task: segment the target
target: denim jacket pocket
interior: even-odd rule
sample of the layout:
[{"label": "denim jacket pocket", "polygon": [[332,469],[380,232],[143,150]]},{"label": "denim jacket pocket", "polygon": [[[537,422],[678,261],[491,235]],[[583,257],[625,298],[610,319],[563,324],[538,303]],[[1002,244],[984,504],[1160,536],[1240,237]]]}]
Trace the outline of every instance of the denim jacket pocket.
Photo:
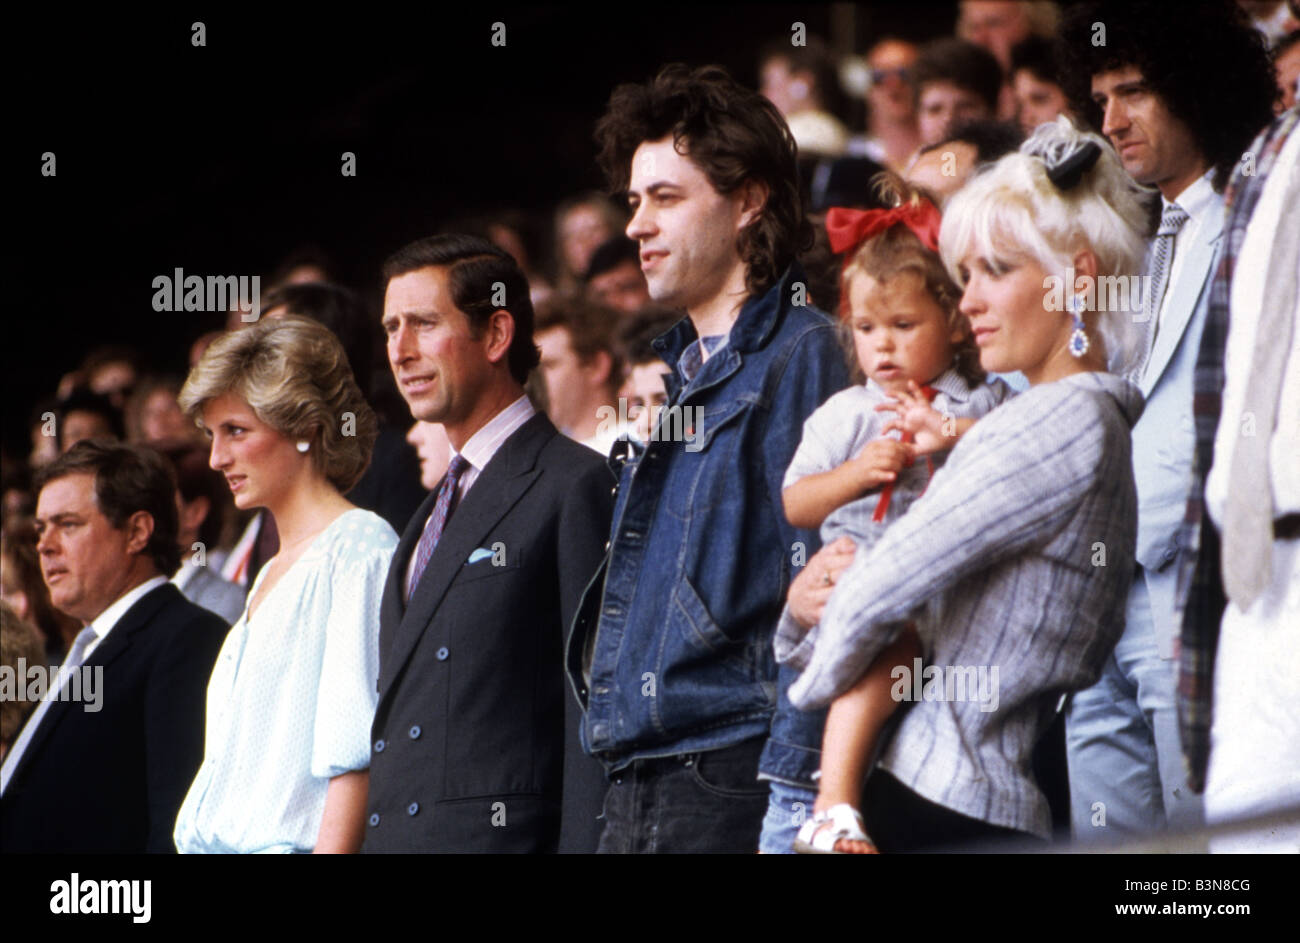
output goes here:
[{"label": "denim jacket pocket", "polygon": [[669,513],[680,520],[690,521],[704,511],[709,511],[726,499],[737,496],[735,485],[737,473],[743,471],[734,468],[734,456],[738,449],[746,415],[754,408],[755,398],[751,396],[740,396],[714,406],[685,406],[679,421],[686,437],[684,446],[687,456],[681,463],[682,486],[670,485],[667,496]]},{"label": "denim jacket pocket", "polygon": [[[764,683],[761,663],[754,656],[757,650],[747,639],[733,640],[718,626],[690,581],[683,574],[674,592],[669,636],[664,642],[662,660],[687,669],[682,675],[680,691],[686,699],[724,700],[734,713],[771,708],[774,702],[774,686]],[[683,651],[671,652],[669,648],[682,645]]]}]

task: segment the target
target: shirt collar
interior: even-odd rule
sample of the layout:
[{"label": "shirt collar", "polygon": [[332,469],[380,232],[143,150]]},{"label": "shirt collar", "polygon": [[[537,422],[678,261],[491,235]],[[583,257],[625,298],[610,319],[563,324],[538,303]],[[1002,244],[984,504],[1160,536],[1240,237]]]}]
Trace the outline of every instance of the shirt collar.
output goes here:
[{"label": "shirt collar", "polygon": [[[1216,195],[1211,182],[1214,171],[1212,169],[1191,184],[1172,202],[1177,204],[1199,228],[1203,220],[1215,210],[1216,202]],[[1162,196],[1162,211],[1170,206],[1171,202]]]},{"label": "shirt collar", "polygon": [[459,455],[478,471],[482,471],[500,447],[513,432],[535,415],[536,411],[526,394],[521,396],[497,414],[468,439],[461,450],[450,448],[451,456]]},{"label": "shirt collar", "polygon": [[135,603],[152,590],[169,582],[165,576],[158,575],[137,586],[120,597],[91,622],[88,627],[94,631],[98,641],[102,641]]},{"label": "shirt collar", "polygon": [[689,344],[678,360],[678,369],[687,382],[691,381],[703,365],[706,358],[705,353],[711,356],[725,343],[727,335],[712,335],[706,337],[698,338]]}]

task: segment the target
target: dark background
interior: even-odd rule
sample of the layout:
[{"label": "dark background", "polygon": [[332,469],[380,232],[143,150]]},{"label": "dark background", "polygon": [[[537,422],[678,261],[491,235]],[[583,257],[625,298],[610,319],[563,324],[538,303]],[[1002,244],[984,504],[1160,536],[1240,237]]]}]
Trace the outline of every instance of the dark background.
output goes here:
[{"label": "dark background", "polygon": [[[280,13],[231,13],[203,6],[164,14],[88,15],[52,5],[11,24],[7,52],[19,67],[10,84],[20,163],[10,195],[17,210],[10,231],[19,247],[4,324],[4,442],[11,455],[26,455],[30,411],[91,348],[107,342],[131,344],[145,353],[150,369],[184,375],[189,342],[221,324],[221,315],[153,312],[153,279],[181,267],[188,274],[262,275],[263,283],[291,249],[313,242],[332,256],[342,281],[362,291],[378,309],[378,265],[393,250],[469,211],[513,206],[548,216],[555,202],[579,190],[601,187],[590,133],[615,83],[646,80],[665,62],[720,63],[755,87],[757,50],[768,41],[788,41],[795,20],[840,48],[860,52],[884,33],[920,40],[952,32],[956,3],[948,2],[671,6],[636,4],[452,9],[430,5],[426,12]],[[40,176],[41,154],[56,153],[57,177]],[[206,48],[191,45],[191,23],[206,23]],[[494,21],[506,23],[506,47],[489,44]],[[341,154],[356,153],[356,177],[341,176]]]}]

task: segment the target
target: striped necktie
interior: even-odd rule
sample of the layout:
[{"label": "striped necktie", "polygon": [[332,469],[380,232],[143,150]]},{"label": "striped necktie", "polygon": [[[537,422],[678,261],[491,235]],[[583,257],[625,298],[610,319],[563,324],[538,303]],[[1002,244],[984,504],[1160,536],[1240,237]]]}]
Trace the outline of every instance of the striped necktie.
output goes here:
[{"label": "striped necktie", "polygon": [[469,462],[458,454],[452,457],[436,498],[434,508],[416,549],[414,563],[406,589],[406,602],[410,599],[432,555],[451,512],[454,502],[458,483],[461,476],[470,466]]},{"label": "striped necktie", "polygon": [[1149,290],[1146,294],[1144,307],[1146,340],[1141,365],[1144,370],[1154,347],[1159,327],[1159,315],[1168,284],[1168,278],[1174,254],[1177,235],[1189,219],[1188,214],[1175,203],[1170,203],[1163,211],[1159,228],[1153,244],[1148,283]]}]

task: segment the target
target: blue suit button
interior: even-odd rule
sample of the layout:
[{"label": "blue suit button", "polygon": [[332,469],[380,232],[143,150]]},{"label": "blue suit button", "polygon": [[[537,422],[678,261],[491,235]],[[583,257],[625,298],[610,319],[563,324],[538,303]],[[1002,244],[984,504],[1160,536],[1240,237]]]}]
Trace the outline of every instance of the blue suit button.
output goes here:
[{"label": "blue suit button", "polygon": [[441,647],[436,651],[436,656],[439,661],[445,661],[449,656],[449,650],[445,647]]},{"label": "blue suit button", "polygon": [[411,727],[409,731],[409,737],[412,739],[418,739],[421,734],[421,728],[417,725]]},{"label": "blue suit button", "polygon": [[374,747],[374,751],[377,753],[382,752],[385,748],[386,744],[384,740],[380,739],[375,742]]},{"label": "blue suit button", "polygon": [[370,826],[374,827],[378,825],[380,820],[380,817],[378,813],[372,813],[370,816],[368,821]]},{"label": "blue suit button", "polygon": [[412,802],[407,808],[408,815],[413,816],[417,814],[419,810],[419,804],[416,802]]}]

